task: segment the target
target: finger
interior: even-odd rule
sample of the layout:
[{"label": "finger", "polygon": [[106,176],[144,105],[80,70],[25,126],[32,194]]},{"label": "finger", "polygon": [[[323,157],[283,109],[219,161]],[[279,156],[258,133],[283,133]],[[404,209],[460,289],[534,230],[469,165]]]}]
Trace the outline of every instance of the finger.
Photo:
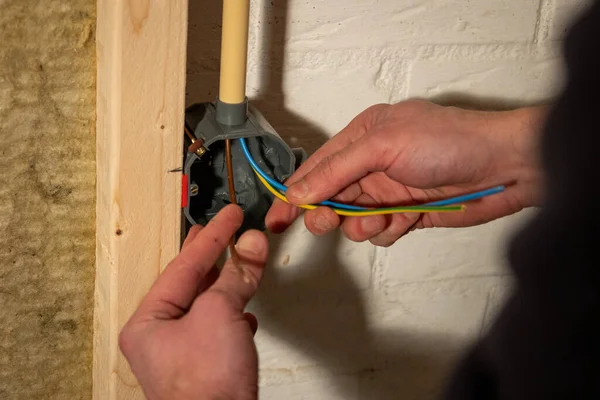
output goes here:
[{"label": "finger", "polygon": [[357,116],[343,129],[329,140],[308,158],[288,180],[285,184],[290,185],[298,181],[319,164],[323,160],[331,155],[336,153],[349,146],[365,134],[369,128],[373,125],[375,117],[384,108],[390,106],[385,104],[378,104],[368,108]]},{"label": "finger", "polygon": [[389,223],[388,216],[382,215],[374,215],[372,216],[347,218],[342,225],[342,231],[347,238],[355,242],[363,242],[370,239],[384,230]]},{"label": "finger", "polygon": [[[288,204],[276,198],[265,218],[265,224],[268,230],[277,234],[282,233],[293,224],[296,219],[302,214],[302,209],[294,205]],[[354,203],[357,198],[359,198],[362,193],[362,189],[358,183],[354,183],[333,198],[337,201],[349,204]],[[311,225],[307,218],[307,214],[305,214],[305,221],[307,228],[317,235],[316,231],[312,231],[310,227]],[[340,225],[337,222],[336,227]]]},{"label": "finger", "polygon": [[392,245],[410,230],[420,218],[421,214],[415,213],[408,213],[404,214],[394,214],[390,216],[390,221],[387,227],[381,232],[370,239],[370,241],[373,245],[381,247],[388,247]]},{"label": "finger", "polygon": [[350,185],[344,189],[342,191],[332,198],[332,200],[348,204],[352,204],[354,203],[358,205],[357,201],[359,197],[363,194],[363,190],[358,182],[357,182]]},{"label": "finger", "polygon": [[351,132],[343,130],[330,139],[322,146],[310,156],[286,182],[288,186],[298,181],[318,165],[321,161],[329,156],[338,152],[351,145],[354,141],[350,136],[359,136]]},{"label": "finger", "polygon": [[275,199],[265,218],[265,225],[272,233],[283,233],[301,214],[303,210],[295,206],[287,203],[278,199]]},{"label": "finger", "polygon": [[341,218],[331,208],[325,207],[319,207],[305,213],[304,219],[307,229],[316,236],[323,236],[340,226],[341,222]]},{"label": "finger", "polygon": [[243,214],[240,208],[232,204],[223,209],[208,223],[206,227],[197,233],[195,238],[186,247],[169,265],[164,272],[157,280],[143,300],[134,317],[148,319],[171,319],[181,317],[189,308],[196,296],[201,285],[209,270],[213,267],[219,256],[225,249],[231,236],[240,228],[243,218]]},{"label": "finger", "polygon": [[518,212],[523,209],[523,203],[520,197],[519,189],[510,185],[503,193],[483,198],[479,200],[467,202],[465,212],[447,213],[430,213],[424,214],[422,219],[419,221],[418,228],[441,227],[465,227],[483,224],[504,216]]},{"label": "finger", "polygon": [[[378,104],[368,108],[356,117],[341,131],[326,143],[305,161],[291,177],[285,182],[288,186],[300,180],[326,158],[340,151],[349,146],[363,136],[374,123],[375,118],[383,108],[390,107],[386,104]],[[303,212],[292,205],[276,200],[267,214],[265,221],[267,228],[274,233],[283,233],[298,217]],[[349,194],[341,192],[338,201],[353,201],[344,198],[354,196],[358,197],[360,193],[356,194],[356,188],[352,188]]]},{"label": "finger", "polygon": [[254,334],[256,334],[258,327],[258,322],[256,316],[251,313],[247,312],[243,314],[244,319],[248,322],[253,333]]},{"label": "finger", "polygon": [[205,277],[200,284],[198,288],[197,295],[199,295],[204,292],[215,283],[218,278],[220,274],[220,273],[219,269],[215,266],[213,266],[207,273]]},{"label": "finger", "polygon": [[[383,215],[374,215],[372,216],[346,218],[342,224],[342,230],[347,238],[356,242],[364,242],[384,230],[389,220]],[[364,193],[356,199],[356,203],[367,206],[377,206],[378,204],[369,194]]]},{"label": "finger", "polygon": [[237,311],[242,311],[250,299],[255,293],[263,274],[264,265],[266,261],[268,253],[268,243],[266,237],[262,232],[252,230],[244,233],[238,241],[236,248],[239,265],[243,270],[245,276],[242,276],[231,258],[228,260],[223,268],[217,281],[208,289],[206,293],[219,293],[225,295]]},{"label": "finger", "polygon": [[[300,180],[321,162],[326,157],[339,151],[353,143],[359,137],[363,135],[366,130],[364,119],[361,114],[352,121],[349,125],[328,141],[304,162],[292,176],[285,182],[288,186]],[[295,206],[276,199],[267,214],[265,219],[265,223],[268,229],[274,233],[282,233],[301,215],[302,210]],[[350,200],[345,200],[339,199],[339,201],[352,201]]]},{"label": "finger", "polygon": [[377,137],[369,136],[361,139],[340,151],[325,158],[313,169],[299,181],[290,186],[286,194],[291,203],[298,204],[311,204],[318,203],[334,196],[351,184],[357,181],[371,172],[384,171],[395,157],[392,152],[386,150],[387,142],[378,140]]},{"label": "finger", "polygon": [[203,228],[201,225],[195,225],[190,228],[190,229],[186,238],[182,246],[182,250],[186,248],[194,239],[197,235]]}]

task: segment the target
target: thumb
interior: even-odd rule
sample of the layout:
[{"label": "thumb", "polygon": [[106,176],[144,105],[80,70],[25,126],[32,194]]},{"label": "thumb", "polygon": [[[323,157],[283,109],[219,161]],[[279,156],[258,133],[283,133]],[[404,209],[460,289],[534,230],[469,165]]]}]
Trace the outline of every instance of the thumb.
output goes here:
[{"label": "thumb", "polygon": [[[236,261],[239,265],[235,265],[232,258],[227,261],[215,283],[210,288],[207,292],[216,291],[227,296],[237,311],[243,311],[247,303],[255,294],[263,274],[264,266],[267,259],[268,251],[268,242],[266,236],[261,232],[252,230],[244,233],[240,238],[236,246],[237,256]],[[242,267],[244,275],[240,274],[238,267]]]},{"label": "thumb", "polygon": [[333,197],[351,184],[372,172],[384,171],[386,167],[386,156],[388,152],[384,150],[385,143],[380,143],[371,136],[362,138],[339,151],[325,158],[301,179],[290,186],[285,194],[292,204],[315,204]]}]

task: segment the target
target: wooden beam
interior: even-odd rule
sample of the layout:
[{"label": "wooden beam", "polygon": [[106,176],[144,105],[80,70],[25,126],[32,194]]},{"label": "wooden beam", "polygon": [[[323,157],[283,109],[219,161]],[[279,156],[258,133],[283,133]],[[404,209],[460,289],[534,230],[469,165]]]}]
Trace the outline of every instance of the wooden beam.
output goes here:
[{"label": "wooden beam", "polygon": [[160,272],[179,250],[180,229],[181,174],[168,171],[182,167],[183,126],[186,72],[187,0],[98,0],[97,35],[98,78],[97,87],[97,263],[94,330],[93,398],[99,400],[130,399],[143,398],[143,394],[118,348],[118,333]]}]

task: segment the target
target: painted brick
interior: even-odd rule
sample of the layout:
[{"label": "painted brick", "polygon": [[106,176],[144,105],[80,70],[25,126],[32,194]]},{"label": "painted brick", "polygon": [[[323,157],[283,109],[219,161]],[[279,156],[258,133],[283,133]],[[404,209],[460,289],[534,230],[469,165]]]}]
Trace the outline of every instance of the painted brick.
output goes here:
[{"label": "painted brick", "polygon": [[[510,0],[499,2],[477,1],[450,2],[442,0],[385,1],[371,0],[348,0],[341,2],[322,0],[308,2],[297,0],[286,5],[276,2],[265,2],[266,7],[288,7],[287,36],[292,48],[311,49],[382,46],[397,43],[485,43],[503,41],[524,41],[532,39],[534,32],[539,0]],[[265,10],[273,16],[267,23],[282,24],[282,11]]]},{"label": "painted brick", "polygon": [[359,113],[373,104],[398,101],[406,97],[406,81],[407,59],[402,52],[390,49],[357,51],[345,50],[327,52],[315,51],[291,53],[287,56],[285,73],[262,74],[263,68],[277,68],[265,62],[250,66],[248,81],[248,92],[250,97],[257,101],[257,105],[280,134],[292,143],[301,139],[304,146],[307,142],[311,151],[342,129]]},{"label": "painted brick", "polygon": [[371,280],[371,266],[373,262],[374,248],[368,244],[356,245],[333,234],[323,238],[314,238],[307,232],[299,221],[286,236],[271,241],[272,255],[259,291],[248,308],[259,318],[260,328],[256,338],[261,357],[261,368],[272,370],[294,370],[322,366],[328,370],[354,372],[369,366],[369,355],[362,346],[368,335],[368,327],[366,303]]},{"label": "painted brick", "polygon": [[367,314],[365,304],[352,299],[346,298],[317,303],[308,299],[302,303],[302,308],[293,304],[289,307],[270,307],[253,305],[248,309],[256,315],[260,325],[256,340],[260,355],[260,369],[292,371],[289,373],[306,375],[307,371],[298,371],[298,369],[321,368],[325,371],[337,373],[354,373],[371,367],[377,360],[375,334],[370,325],[371,316]]},{"label": "painted brick", "polygon": [[384,269],[385,279],[389,285],[398,282],[415,282],[431,280],[480,276],[500,275],[509,274],[505,264],[506,245],[514,231],[521,226],[526,215],[534,213],[524,212],[519,214],[480,226],[462,229],[435,229],[415,231],[396,243],[390,248]]},{"label": "painted brick", "polygon": [[359,388],[359,400],[384,399],[423,400],[439,399],[443,384],[456,361],[456,355],[443,355],[429,356],[421,355],[419,356],[405,357],[400,365],[379,370],[375,369],[360,375]]},{"label": "painted brick", "polygon": [[404,284],[391,284],[385,288],[385,301],[378,301],[371,317],[371,327],[382,336],[378,340],[383,347],[396,348],[398,353],[419,354],[428,354],[451,353],[461,350],[463,346],[478,336],[481,332],[488,304],[488,295],[491,290],[503,282],[503,277],[471,278],[441,280]]},{"label": "painted brick", "polygon": [[347,377],[341,378],[339,377],[333,380],[327,379],[323,379],[277,386],[268,386],[260,388],[260,398],[267,400],[273,399],[302,400],[358,400],[358,377]]},{"label": "painted brick", "polygon": [[383,300],[349,295],[319,302],[308,297],[301,301],[282,298],[264,299],[260,294],[248,309],[257,315],[260,327],[256,339],[260,355],[261,370],[268,374],[264,384],[285,384],[316,376],[310,370],[322,369],[323,373],[349,374],[393,365],[401,366],[417,357],[435,357],[456,353],[481,333],[489,308],[489,293],[495,292],[506,281],[500,278],[476,278],[390,285]]},{"label": "painted brick", "polygon": [[559,62],[558,56],[554,57],[540,60],[529,59],[489,60],[485,59],[451,60],[433,58],[425,60],[417,60],[412,67],[412,72],[408,94],[412,97],[417,97],[440,100],[447,102],[464,101],[464,97],[472,98],[477,105],[490,106],[494,108],[513,107],[550,100],[562,86],[558,68]]},{"label": "painted brick", "polygon": [[281,291],[283,282],[291,282],[305,279],[310,287],[303,288],[297,285],[300,290],[319,290],[331,292],[342,288],[341,277],[344,276],[356,290],[368,290],[371,276],[370,267],[373,262],[374,248],[368,243],[357,244],[348,240],[337,232],[321,237],[316,237],[306,230],[301,218],[283,235],[272,235],[270,239],[271,247],[269,270],[269,274],[264,282],[263,289]]},{"label": "painted brick", "polygon": [[509,296],[512,291],[514,283],[511,275],[504,278],[499,284],[491,288],[488,295],[488,300],[481,333],[484,334],[488,331],[495,321],[509,297]]}]

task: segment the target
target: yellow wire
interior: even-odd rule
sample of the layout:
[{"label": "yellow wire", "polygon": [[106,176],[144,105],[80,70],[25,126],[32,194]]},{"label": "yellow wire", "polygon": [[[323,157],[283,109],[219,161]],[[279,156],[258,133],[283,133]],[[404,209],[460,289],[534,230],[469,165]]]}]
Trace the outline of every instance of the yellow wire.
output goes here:
[{"label": "yellow wire", "polygon": [[[454,212],[457,210],[448,210],[442,211],[438,209],[436,210],[426,210],[420,209],[420,210],[396,208],[393,210],[354,211],[331,208],[335,213],[342,216],[363,216],[380,215],[400,213],[413,213],[444,212]],[[265,187],[275,196],[279,199],[289,204],[291,204],[284,195],[277,190],[255,171],[254,171],[256,175]],[[313,210],[318,207],[314,205],[297,205],[297,207],[309,210]],[[463,205],[463,211],[465,208]]]},{"label": "yellow wire", "polygon": [[[261,176],[255,171],[254,171],[256,175],[262,183],[269,191],[270,192],[279,199],[289,204],[290,204],[286,197],[274,188]],[[312,205],[298,205],[297,207],[309,210],[313,210],[317,208],[316,206]]]}]

